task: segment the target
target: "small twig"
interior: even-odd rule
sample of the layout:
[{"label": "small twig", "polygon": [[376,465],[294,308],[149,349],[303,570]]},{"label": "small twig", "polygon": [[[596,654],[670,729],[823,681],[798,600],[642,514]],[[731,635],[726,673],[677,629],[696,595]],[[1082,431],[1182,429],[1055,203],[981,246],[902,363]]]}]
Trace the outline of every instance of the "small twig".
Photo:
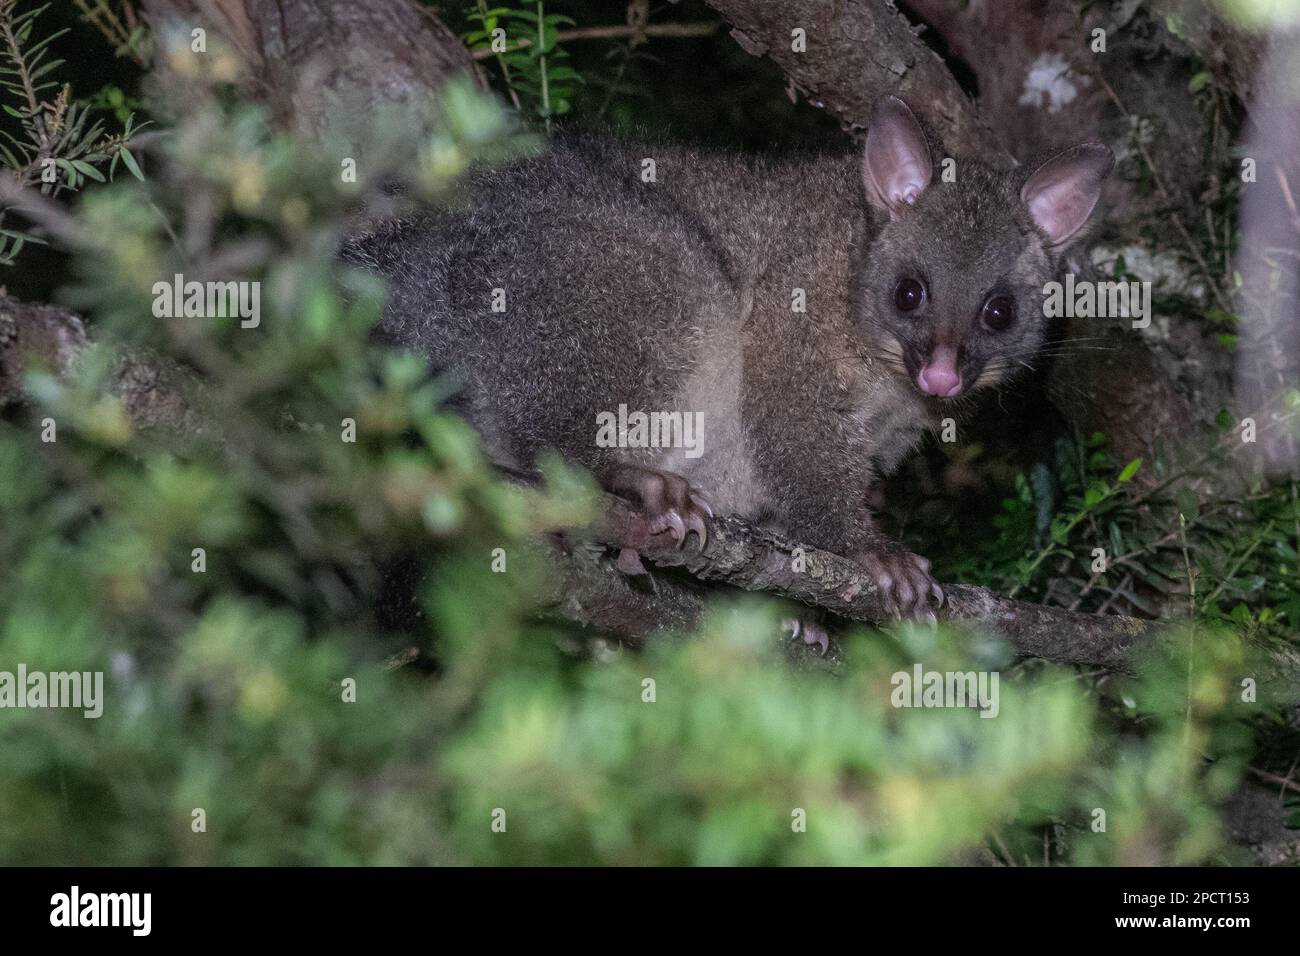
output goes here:
[{"label": "small twig", "polygon": [[[551,135],[552,127],[547,62],[547,58],[543,52],[539,57],[541,84],[542,111],[547,137]],[[537,0],[537,14],[538,44],[540,47],[544,40],[544,15],[543,0]]]},{"label": "small twig", "polygon": [[1131,605],[1135,605],[1129,588],[1133,581],[1133,574],[1126,574],[1114,589],[1110,589],[1110,593],[1106,599],[1098,608],[1096,613],[1103,616],[1113,605],[1117,598],[1123,597]]},{"label": "small twig", "polygon": [[992,838],[1001,852],[1007,866],[1013,867],[1017,866],[1012,855],[1006,846],[1000,834],[996,831],[992,834]]},{"label": "small twig", "polygon": [[[482,50],[471,51],[475,59],[482,59],[492,56],[496,58],[504,79],[509,96],[516,111],[520,111],[523,107],[512,80],[509,67],[502,53],[497,53],[489,47]],[[488,9],[485,0],[477,0],[479,11],[486,16]],[[422,9],[432,17],[432,12],[422,7]]]},{"label": "small twig", "polygon": [[1292,219],[1292,225],[1300,232],[1300,209],[1297,208],[1297,204],[1290,187],[1288,179],[1283,169],[1279,166],[1275,166],[1274,171]]},{"label": "small twig", "polygon": [[[685,24],[658,24],[641,27],[626,25],[615,25],[578,28],[556,32],[557,42],[562,43],[577,40],[626,38],[636,36],[684,38],[710,36],[719,29],[721,23],[689,23]],[[505,52],[511,52],[531,46],[534,42],[527,38],[521,38]],[[486,59],[496,55],[490,48],[471,51],[474,59]]]},{"label": "small twig", "polygon": [[[135,28],[122,23],[104,0],[74,0],[75,5],[82,11],[83,18],[101,31],[107,40],[121,51],[125,51],[136,63],[142,66],[146,65],[144,57],[131,46],[131,35]],[[132,8],[128,4],[123,8],[129,22],[134,19]]]},{"label": "small twig", "polygon": [[1186,535],[1186,517],[1181,511],[1178,516],[1182,551],[1189,589],[1188,608],[1189,627],[1187,677],[1187,703],[1184,728],[1184,741],[1190,738],[1193,702],[1192,686],[1193,682],[1193,667],[1196,627],[1196,597],[1195,574],[1192,567]]},{"label": "small twig", "polygon": [[1288,777],[1283,777],[1260,769],[1250,765],[1247,769],[1253,774],[1259,778],[1268,782],[1278,784],[1282,789],[1300,793],[1300,785]]},{"label": "small twig", "polygon": [[392,671],[408,665],[419,659],[420,655],[419,649],[414,646],[409,646],[387,657],[382,666],[383,670]]},{"label": "small twig", "polygon": [[1203,600],[1203,605],[1208,608],[1213,605],[1214,601],[1255,550],[1272,528],[1275,522],[1270,520],[1260,534],[1255,538],[1225,575],[1213,592]]}]

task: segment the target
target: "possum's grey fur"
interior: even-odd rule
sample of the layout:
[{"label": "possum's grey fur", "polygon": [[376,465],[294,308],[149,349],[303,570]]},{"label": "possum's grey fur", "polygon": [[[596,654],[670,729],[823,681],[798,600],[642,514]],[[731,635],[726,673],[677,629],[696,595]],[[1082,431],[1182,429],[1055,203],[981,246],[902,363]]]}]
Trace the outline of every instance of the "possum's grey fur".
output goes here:
[{"label": "possum's grey fur", "polygon": [[[1018,195],[1025,173],[1002,174],[969,159],[958,163],[956,183],[941,183],[935,145],[929,147],[934,182],[894,218],[865,182],[861,154],[780,162],[579,138],[556,141],[543,156],[472,175],[468,209],[406,222],[348,245],[343,256],[386,277],[390,296],[382,326],[385,335],[459,377],[462,406],[501,462],[524,466],[550,446],[602,477],[628,462],[682,475],[718,509],[772,522],[804,542],[853,556],[885,547],[872,522],[866,492],[955,407],[921,392],[913,380],[930,347],[941,337],[957,342],[969,382],[989,385],[1030,357],[1043,341],[1042,290],[1058,260]],[[703,412],[703,455],[691,459],[680,449],[597,448],[597,416],[622,404],[633,410]],[[923,275],[933,307],[925,318],[899,315],[892,305],[895,284],[903,270]],[[985,297],[996,286],[1016,298],[1018,324],[997,336],[975,326]],[[492,290],[506,290],[506,312],[491,311]],[[656,182],[641,181],[644,158],[655,160]],[[805,290],[806,314],[792,309],[796,289]]]}]

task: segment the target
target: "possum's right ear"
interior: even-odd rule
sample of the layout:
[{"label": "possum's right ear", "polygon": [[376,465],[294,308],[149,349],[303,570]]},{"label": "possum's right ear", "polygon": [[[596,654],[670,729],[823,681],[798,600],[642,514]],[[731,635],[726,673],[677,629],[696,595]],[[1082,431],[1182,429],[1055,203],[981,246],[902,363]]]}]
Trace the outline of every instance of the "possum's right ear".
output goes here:
[{"label": "possum's right ear", "polygon": [[919,123],[904,102],[896,96],[886,96],[877,101],[867,132],[863,171],[867,194],[872,203],[886,209],[894,219],[905,206],[912,204],[931,181],[932,165],[928,144]]},{"label": "possum's right ear", "polygon": [[1021,189],[1021,196],[1035,224],[1047,238],[1051,249],[1060,249],[1084,227],[1100,196],[1103,182],[1114,166],[1114,155],[1107,145],[1091,142],[1078,145],[1055,155],[1036,170]]}]

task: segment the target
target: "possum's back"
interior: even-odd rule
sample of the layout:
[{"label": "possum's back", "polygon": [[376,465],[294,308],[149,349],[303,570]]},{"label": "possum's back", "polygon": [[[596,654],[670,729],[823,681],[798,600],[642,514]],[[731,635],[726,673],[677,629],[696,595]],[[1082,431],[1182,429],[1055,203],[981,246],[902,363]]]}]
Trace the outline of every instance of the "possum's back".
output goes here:
[{"label": "possum's back", "polygon": [[384,337],[426,355],[437,370],[454,370],[463,382],[471,418],[517,458],[529,458],[538,444],[553,444],[584,458],[594,414],[624,400],[635,407],[670,407],[680,382],[694,364],[702,318],[730,308],[738,265],[727,241],[710,221],[712,206],[723,219],[720,196],[694,197],[685,203],[671,191],[642,179],[642,157],[656,157],[683,175],[688,169],[702,184],[729,179],[690,164],[689,154],[586,139],[554,143],[545,154],[504,168],[473,173],[465,210],[408,220],[348,244],[342,257],[375,271],[387,279],[389,298],[381,328]]}]

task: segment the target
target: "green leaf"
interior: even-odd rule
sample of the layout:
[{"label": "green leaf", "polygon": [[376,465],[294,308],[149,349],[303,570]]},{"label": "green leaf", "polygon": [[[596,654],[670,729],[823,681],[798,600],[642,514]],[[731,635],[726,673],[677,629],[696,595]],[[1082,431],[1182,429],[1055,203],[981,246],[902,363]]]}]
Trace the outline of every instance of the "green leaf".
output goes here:
[{"label": "green leaf", "polygon": [[30,72],[29,79],[33,81],[55,69],[62,65],[67,61],[61,60],[53,60],[43,64]]},{"label": "green leaf", "polygon": [[64,170],[67,176],[68,184],[71,188],[76,188],[79,180],[78,172],[74,165],[69,160],[57,157],[54,161],[56,167]]},{"label": "green leaf", "polygon": [[1142,463],[1142,458],[1136,458],[1129,462],[1121,472],[1118,478],[1119,483],[1124,483],[1129,481],[1134,477],[1141,467]]},{"label": "green leaf", "polygon": [[1110,491],[1109,486],[1102,482],[1096,482],[1085,490],[1084,500],[1085,506],[1090,507],[1099,503],[1106,498]]},{"label": "green leaf", "polygon": [[88,162],[81,160],[71,160],[73,166],[84,175],[89,178],[102,183],[106,181],[105,177],[101,172]]},{"label": "green leaf", "polygon": [[136,160],[133,155],[127,147],[123,146],[118,153],[127,169],[138,179],[143,182],[145,178]]},{"label": "green leaf", "polygon": [[566,66],[549,68],[548,73],[548,79],[552,84],[564,81],[568,81],[585,82],[581,76],[572,67]]}]

